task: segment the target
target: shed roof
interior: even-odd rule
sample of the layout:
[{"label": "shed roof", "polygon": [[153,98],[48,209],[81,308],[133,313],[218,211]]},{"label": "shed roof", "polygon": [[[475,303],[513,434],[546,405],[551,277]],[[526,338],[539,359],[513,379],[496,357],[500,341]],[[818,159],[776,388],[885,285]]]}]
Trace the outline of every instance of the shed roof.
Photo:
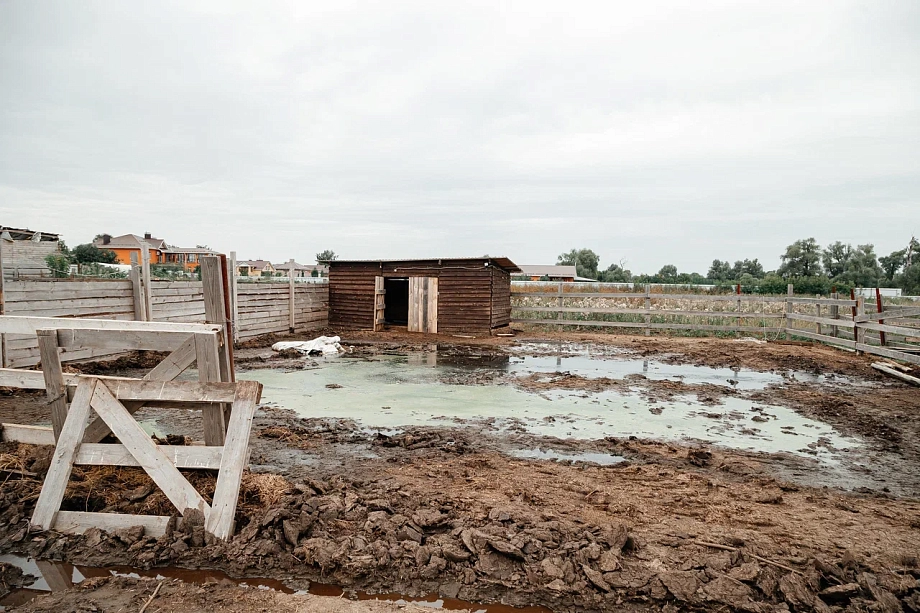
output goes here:
[{"label": "shed roof", "polygon": [[524,274],[533,276],[564,277],[577,277],[576,266],[572,265],[521,265],[520,268]]},{"label": "shed roof", "polygon": [[336,264],[345,263],[361,264],[363,263],[378,264],[431,262],[436,261],[440,263],[445,262],[475,261],[490,262],[503,269],[511,273],[521,272],[521,269],[508,258],[504,257],[470,257],[462,258],[456,257],[446,258],[431,257],[427,258],[395,259],[366,259],[344,260],[340,259],[332,260],[323,260],[319,262],[331,266]]},{"label": "shed roof", "polygon": [[40,234],[40,240],[45,241],[55,241],[59,240],[59,234],[47,232],[42,232],[34,231],[29,229],[15,228],[3,225],[0,225],[0,232],[7,232],[12,240],[33,240],[36,234]]}]

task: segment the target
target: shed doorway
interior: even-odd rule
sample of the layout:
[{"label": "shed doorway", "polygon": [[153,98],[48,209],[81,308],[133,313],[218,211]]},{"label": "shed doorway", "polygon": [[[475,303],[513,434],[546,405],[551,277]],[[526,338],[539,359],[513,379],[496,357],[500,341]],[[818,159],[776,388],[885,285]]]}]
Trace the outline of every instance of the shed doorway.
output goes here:
[{"label": "shed doorway", "polygon": [[409,278],[383,278],[384,300],[384,324],[391,325],[407,326],[409,321]]}]

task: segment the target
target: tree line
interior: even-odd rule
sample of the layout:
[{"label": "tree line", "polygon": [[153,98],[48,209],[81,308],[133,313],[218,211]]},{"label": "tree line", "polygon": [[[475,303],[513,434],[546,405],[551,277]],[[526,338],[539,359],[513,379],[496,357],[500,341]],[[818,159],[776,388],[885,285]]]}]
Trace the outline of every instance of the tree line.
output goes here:
[{"label": "tree line", "polygon": [[705,275],[695,272],[679,272],[675,265],[667,264],[654,274],[634,274],[625,267],[625,262],[611,264],[605,269],[600,268],[600,258],[595,251],[585,248],[572,250],[559,255],[557,261],[558,265],[575,265],[578,276],[606,282],[659,283],[696,285],[707,284],[726,286],[742,285],[743,291],[753,293],[784,293],[788,283],[793,283],[798,292],[828,294],[835,288],[840,292],[856,287],[881,287],[900,288],[907,294],[920,294],[920,243],[913,236],[906,246],[885,256],[877,257],[873,244],[853,245],[837,241],[822,248],[814,238],[800,239],[788,246],[780,257],[780,267],[767,271],[757,258],[734,261],[715,259]]}]

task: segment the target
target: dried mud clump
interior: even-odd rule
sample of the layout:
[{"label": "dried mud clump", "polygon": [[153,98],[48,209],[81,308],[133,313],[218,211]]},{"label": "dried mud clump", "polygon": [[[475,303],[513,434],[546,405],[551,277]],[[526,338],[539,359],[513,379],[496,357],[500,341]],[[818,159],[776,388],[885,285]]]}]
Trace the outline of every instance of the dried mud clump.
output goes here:
[{"label": "dried mud clump", "polygon": [[[232,574],[305,578],[374,592],[431,593],[473,601],[500,599],[509,604],[544,604],[557,611],[580,610],[599,611],[626,604],[672,610],[791,611],[920,611],[920,571],[915,564],[898,569],[874,569],[848,552],[837,560],[802,559],[789,566],[757,555],[743,540],[727,538],[725,543],[705,543],[682,533],[664,541],[648,542],[628,524],[610,521],[597,523],[561,516],[516,502],[488,507],[474,501],[385,483],[335,478],[290,482],[277,475],[246,474],[244,479],[235,535],[229,542],[209,542],[200,513],[174,519],[163,536],[153,537],[136,528],[107,533],[95,528],[80,536],[28,532],[28,520],[39,485],[38,480],[20,479],[6,483],[0,499],[0,512],[6,521],[0,528],[0,548],[17,549],[37,557],[74,559],[89,565],[125,564],[143,568],[168,565],[221,568]],[[127,497],[151,498],[149,491],[131,491]],[[96,487],[104,487],[105,479],[93,477]]]}]

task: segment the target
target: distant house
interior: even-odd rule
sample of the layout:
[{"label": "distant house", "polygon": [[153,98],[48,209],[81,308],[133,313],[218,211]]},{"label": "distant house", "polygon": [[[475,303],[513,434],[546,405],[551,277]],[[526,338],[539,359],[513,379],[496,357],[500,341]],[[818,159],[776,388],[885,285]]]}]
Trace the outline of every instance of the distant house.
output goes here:
[{"label": "distant house", "polygon": [[576,267],[573,265],[520,265],[519,267],[523,272],[519,275],[515,275],[515,279],[523,277],[528,280],[537,281],[543,279],[547,279],[558,282],[574,282],[577,277]]},{"label": "distant house", "polygon": [[237,264],[237,275],[245,277],[248,276],[273,276],[276,269],[268,260],[249,260],[247,261],[239,261]]},{"label": "distant house", "polygon": [[[201,255],[217,255],[215,251],[202,248],[185,248],[169,246],[164,239],[156,238],[149,233],[145,233],[143,237],[131,234],[114,237],[106,233],[92,242],[98,248],[113,251],[119,264],[141,263],[142,259],[141,253],[143,244],[147,244],[151,264],[169,264],[180,265],[189,271],[196,271],[199,265]],[[132,254],[135,260],[132,263]]]},{"label": "distant house", "polygon": [[0,225],[0,267],[4,278],[11,279],[48,277],[52,274],[45,261],[46,256],[60,252],[59,241],[59,234],[8,227]]},{"label": "distant house", "polygon": [[[323,264],[313,265],[309,265],[299,264],[295,262],[293,269],[295,278],[310,277],[328,277],[328,266]],[[290,276],[290,263],[286,263],[274,265],[274,270],[281,273],[286,277]]]}]

